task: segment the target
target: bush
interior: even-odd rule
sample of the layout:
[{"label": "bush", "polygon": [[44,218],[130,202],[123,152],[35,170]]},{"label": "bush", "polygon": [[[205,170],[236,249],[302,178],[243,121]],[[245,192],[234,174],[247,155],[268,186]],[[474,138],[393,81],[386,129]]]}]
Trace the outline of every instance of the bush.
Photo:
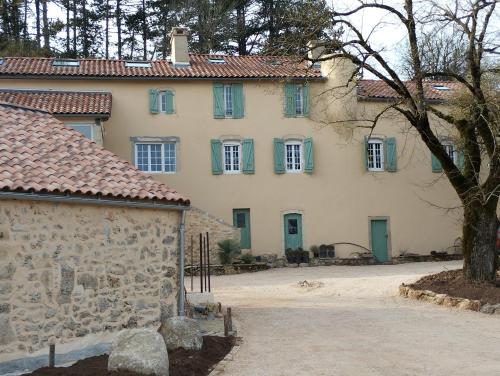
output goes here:
[{"label": "bush", "polygon": [[319,247],[316,245],[312,245],[310,248],[311,253],[312,251],[313,257],[318,258],[319,256]]},{"label": "bush", "polygon": [[231,264],[232,260],[235,255],[239,254],[241,248],[239,242],[233,239],[226,239],[218,242],[218,248],[219,256],[221,264],[226,265]]},{"label": "bush", "polygon": [[243,263],[246,264],[251,264],[255,261],[255,257],[250,253],[243,253],[240,258]]}]

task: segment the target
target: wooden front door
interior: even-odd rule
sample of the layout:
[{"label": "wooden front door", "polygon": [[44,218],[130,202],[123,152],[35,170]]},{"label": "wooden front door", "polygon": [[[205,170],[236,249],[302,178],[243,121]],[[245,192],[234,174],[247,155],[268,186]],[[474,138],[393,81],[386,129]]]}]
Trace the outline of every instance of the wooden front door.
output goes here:
[{"label": "wooden front door", "polygon": [[251,249],[251,242],[250,219],[250,209],[233,209],[233,225],[240,229],[241,234],[240,245],[242,249]]},{"label": "wooden front door", "polygon": [[284,215],[284,238],[285,250],[290,249],[295,250],[303,247],[302,240],[302,215],[294,213]]},{"label": "wooden front door", "polygon": [[388,237],[387,220],[383,219],[377,219],[375,220],[371,220],[370,224],[371,236],[371,246],[373,255],[378,262],[384,262],[389,260],[388,253]]}]

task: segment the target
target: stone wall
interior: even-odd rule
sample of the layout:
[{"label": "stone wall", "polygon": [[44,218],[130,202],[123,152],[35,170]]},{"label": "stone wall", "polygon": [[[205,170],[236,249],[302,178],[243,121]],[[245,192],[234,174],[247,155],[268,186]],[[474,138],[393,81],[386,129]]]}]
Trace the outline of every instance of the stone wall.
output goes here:
[{"label": "stone wall", "polygon": [[185,262],[188,267],[191,263],[191,236],[193,239],[193,253],[194,265],[199,261],[199,234],[208,232],[210,239],[210,257],[211,263],[218,263],[219,261],[217,247],[217,242],[226,239],[234,239],[240,242],[240,230],[218,218],[200,209],[191,206],[191,210],[188,210],[186,216],[185,257]]},{"label": "stone wall", "polygon": [[72,342],[88,335],[110,333],[124,328],[157,325],[161,315],[171,316],[175,314],[176,308],[179,212],[162,210],[111,207],[29,201],[14,201],[0,200],[0,361],[17,358],[46,347],[51,342],[58,344]]}]

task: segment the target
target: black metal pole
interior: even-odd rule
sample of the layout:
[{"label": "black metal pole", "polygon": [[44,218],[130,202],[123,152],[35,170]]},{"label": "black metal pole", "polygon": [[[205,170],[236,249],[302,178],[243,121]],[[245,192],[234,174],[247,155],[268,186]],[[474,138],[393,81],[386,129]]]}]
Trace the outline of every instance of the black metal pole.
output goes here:
[{"label": "black metal pole", "polygon": [[55,366],[55,344],[50,344],[49,347],[49,367],[52,368]]},{"label": "black metal pole", "polygon": [[[207,255],[206,257],[207,251],[206,243],[206,239],[204,236],[204,257],[205,269],[207,266]],[[205,280],[205,291],[207,291],[207,270],[205,270],[205,276],[204,274]]]},{"label": "black metal pole", "polygon": [[210,264],[210,253],[209,238],[209,234],[207,231],[206,235],[207,251],[207,255],[208,281],[208,291],[211,292],[211,283]]},{"label": "black metal pole", "polygon": [[190,270],[191,284],[191,292],[193,292],[193,287],[194,289],[193,282],[194,275],[193,272],[193,237],[191,234],[191,266]]},{"label": "black metal pole", "polygon": [[200,292],[203,293],[203,248],[202,237],[202,233],[199,234],[199,238],[200,244],[199,242],[200,250],[200,261],[199,259],[200,265]]}]

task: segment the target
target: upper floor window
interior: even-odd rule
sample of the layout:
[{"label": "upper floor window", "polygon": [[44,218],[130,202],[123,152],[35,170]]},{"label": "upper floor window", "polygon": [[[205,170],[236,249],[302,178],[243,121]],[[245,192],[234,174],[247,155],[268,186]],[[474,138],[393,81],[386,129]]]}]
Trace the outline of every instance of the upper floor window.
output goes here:
[{"label": "upper floor window", "polygon": [[296,141],[290,141],[285,143],[285,163],[287,172],[302,172],[302,142]]},{"label": "upper floor window", "polygon": [[309,87],[308,83],[286,83],[285,86],[285,100],[284,111],[285,117],[294,117],[309,116]]},{"label": "upper floor window", "polygon": [[224,169],[224,173],[241,173],[241,144],[236,142],[223,142],[223,153]]},{"label": "upper floor window", "polygon": [[174,95],[173,91],[169,90],[165,90],[149,89],[149,101],[150,113],[155,114],[159,113],[170,114],[174,114]]},{"label": "upper floor window", "polygon": [[74,124],[70,123],[68,124],[64,124],[68,127],[76,131],[77,131],[87,138],[91,140],[94,140],[93,129],[93,124]]},{"label": "upper floor window", "polygon": [[455,149],[455,146],[450,142],[443,142],[442,144],[448,155],[453,161],[456,165],[457,161],[457,154],[458,154]]},{"label": "upper floor window", "polygon": [[175,142],[170,142],[168,143],[135,143],[135,162],[137,167],[142,171],[152,173],[176,173],[176,146]]},{"label": "upper floor window", "polygon": [[384,171],[384,144],[382,140],[376,139],[370,139],[367,146],[368,168],[369,171]]},{"label": "upper floor window", "polygon": [[229,83],[231,84],[214,83],[213,88],[213,106],[214,118],[220,119],[223,118],[229,118],[238,119],[244,117],[244,109],[243,86],[241,83]]}]

